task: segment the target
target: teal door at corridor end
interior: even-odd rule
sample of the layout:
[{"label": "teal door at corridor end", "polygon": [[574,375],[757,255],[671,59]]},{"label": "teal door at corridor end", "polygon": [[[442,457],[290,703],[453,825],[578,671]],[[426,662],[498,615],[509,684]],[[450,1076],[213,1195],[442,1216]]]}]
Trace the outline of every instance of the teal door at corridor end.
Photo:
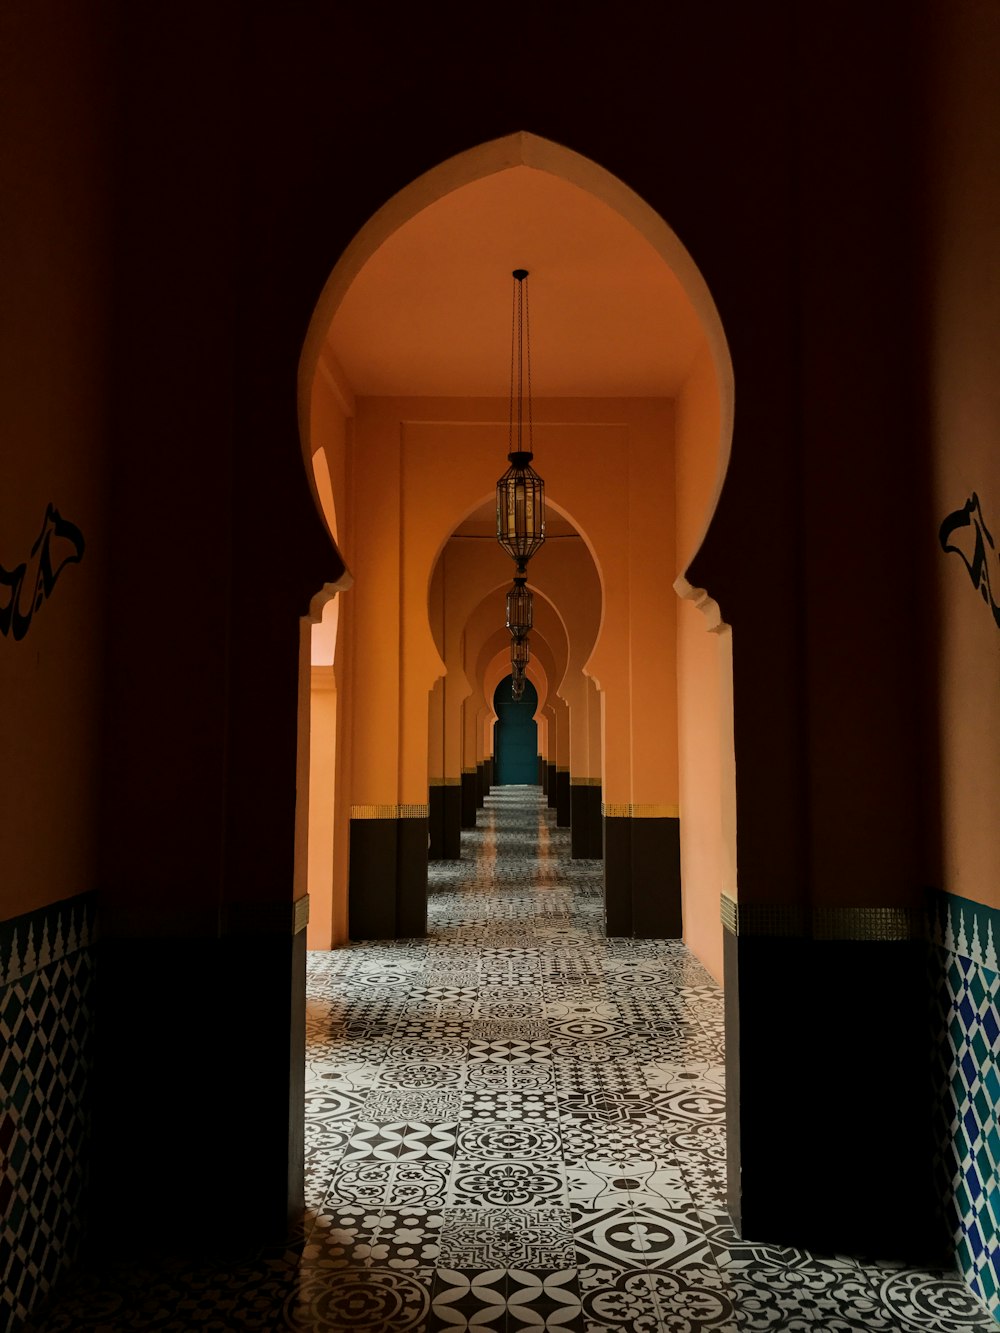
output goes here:
[{"label": "teal door at corridor end", "polygon": [[495,768],[494,781],[496,785],[536,784],[538,780],[537,745],[537,724],[534,719],[537,703],[537,693],[530,681],[526,681],[521,701],[512,700],[512,678],[509,674],[497,687],[493,701],[498,720],[494,729],[494,754]]}]

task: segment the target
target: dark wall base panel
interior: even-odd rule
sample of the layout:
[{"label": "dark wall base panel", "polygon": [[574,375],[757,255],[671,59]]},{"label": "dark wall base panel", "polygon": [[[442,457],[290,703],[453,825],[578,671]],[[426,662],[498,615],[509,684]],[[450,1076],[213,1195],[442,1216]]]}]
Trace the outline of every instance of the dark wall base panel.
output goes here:
[{"label": "dark wall base panel", "polygon": [[744,1236],[829,1253],[865,1254],[920,1263],[944,1261],[948,1248],[936,1207],[933,1176],[933,1084],[927,1028],[926,946],[921,942],[808,941],[727,935],[725,942],[730,1209]]},{"label": "dark wall base panel", "polygon": [[476,808],[480,809],[484,807],[484,800],[487,789],[486,785],[485,768],[485,764],[481,763],[477,765],[475,776],[475,798]]},{"label": "dark wall base panel", "polygon": [[464,824],[464,793],[466,780],[463,775],[462,786],[439,784],[432,785],[429,789],[429,835],[428,860],[459,859],[461,854],[461,827],[475,827],[475,808],[473,803],[470,825]]},{"label": "dark wall base panel", "polygon": [[428,833],[426,817],[395,820],[397,828],[397,901],[396,906],[397,938],[412,938],[424,936],[427,932],[427,872],[428,868],[427,847]]},{"label": "dark wall base panel", "polygon": [[570,783],[571,846],[571,855],[573,859],[585,859],[589,854],[590,839],[589,820],[590,814],[589,789],[586,785]]},{"label": "dark wall base panel", "polygon": [[592,859],[602,859],[604,853],[603,844],[602,789],[600,785],[594,785],[587,788],[590,811],[588,818],[588,826],[590,838],[588,857]]},{"label": "dark wall base panel", "polygon": [[461,853],[462,807],[462,788],[458,785],[450,785],[443,788],[443,848],[443,858],[449,860],[460,859]]},{"label": "dark wall base panel", "polygon": [[353,940],[407,938],[426,935],[426,907],[429,822],[427,818],[352,819],[350,826],[349,909],[349,935]]},{"label": "dark wall base panel", "polygon": [[546,790],[547,804],[550,809],[557,809],[557,794],[558,790],[556,766],[554,763],[547,763],[547,785]]},{"label": "dark wall base panel", "polygon": [[[112,939],[100,942],[98,973],[98,1058],[95,1085],[95,1177],[102,1185],[91,1202],[87,1246],[94,1257],[111,1258],[183,1245],[192,1250],[284,1243],[303,1209],[305,932],[195,940]],[[141,1227],[122,1227],[122,1201],[134,1198],[137,1164],[147,1161],[154,1144],[157,1174],[156,1208],[145,1210]],[[244,1097],[248,1072],[253,1072],[253,1097]],[[121,1003],[127,997],[141,997],[141,1003]]]},{"label": "dark wall base panel", "polygon": [[428,856],[429,860],[437,860],[445,858],[444,796],[445,788],[439,784],[429,786],[429,817],[428,821],[429,835]]},{"label": "dark wall base panel", "polygon": [[571,809],[570,776],[569,771],[557,772],[557,800],[556,804],[557,816],[557,826],[569,828],[571,824]]},{"label": "dark wall base panel", "polygon": [[601,790],[599,786],[571,783],[570,793],[571,833],[571,855],[573,859],[600,859],[603,854],[603,840],[601,814]]},{"label": "dark wall base panel", "polygon": [[482,783],[480,769],[475,772],[463,773],[461,779],[461,829],[474,829],[476,825],[476,813],[479,802],[479,795]]},{"label": "dark wall base panel", "polygon": [[648,938],[680,938],[682,934],[680,875],[679,820],[675,818],[640,819],[604,817],[604,836],[606,928],[609,935]]}]

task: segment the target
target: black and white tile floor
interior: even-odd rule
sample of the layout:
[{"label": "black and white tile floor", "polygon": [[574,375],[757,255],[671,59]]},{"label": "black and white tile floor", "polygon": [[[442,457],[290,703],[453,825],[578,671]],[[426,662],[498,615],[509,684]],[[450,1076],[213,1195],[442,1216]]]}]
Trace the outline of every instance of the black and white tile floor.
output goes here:
[{"label": "black and white tile floor", "polygon": [[498,788],[474,832],[463,835],[463,861],[432,864],[428,939],[360,945],[309,957],[306,1219],[303,1242],[293,1250],[197,1269],[179,1263],[81,1280],[36,1332],[75,1330],[276,1330],[429,1333],[433,1330],[554,1330],[686,1333],[786,1330],[790,1333],[966,1333],[997,1328],[955,1276],[872,1265],[738,1240],[724,1209],[723,1032],[721,992],[681,943],[604,938],[599,863],[570,861],[568,840],[534,788]]}]

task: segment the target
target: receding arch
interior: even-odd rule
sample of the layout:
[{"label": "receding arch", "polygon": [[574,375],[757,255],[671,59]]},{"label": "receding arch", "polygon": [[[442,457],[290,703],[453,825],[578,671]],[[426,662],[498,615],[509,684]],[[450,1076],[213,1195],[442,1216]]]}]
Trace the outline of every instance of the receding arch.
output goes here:
[{"label": "receding arch", "polygon": [[701,527],[700,546],[716,508],[729,463],[734,409],[734,375],[728,344],[715,301],[695,261],[663,217],[625,183],[597,163],[567,147],[523,130],[467,149],[430,169],[392,195],[356,234],[331,271],[316,304],[304,340],[298,371],[298,408],[300,435],[309,483],[321,514],[323,506],[312,464],[312,387],[330,326],[346,294],[366,263],[397,230],[433,203],[471,183],[518,166],[527,166],[566,180],[608,205],[643,236],[678,280],[700,320],[715,373],[719,399],[719,415],[715,479]]},{"label": "receding arch", "polygon": [[[537,401],[535,454],[546,481],[552,514],[567,513],[589,551],[601,587],[600,624],[581,676],[572,705],[559,694],[552,705],[570,710],[558,726],[559,772],[599,785],[611,808],[661,811],[677,819],[677,644],[673,592],[709,526],[728,464],[733,410],[733,371],[718,312],[697,266],[664,220],[616,177],[572,150],[520,132],[461,153],[400,190],[361,229],[330,274],[313,314],[299,366],[299,413],[303,450],[311,461],[318,444],[310,388],[320,374],[328,398],[356,411],[350,473],[352,493],[334,513],[349,561],[365,560],[366,607],[402,608],[395,624],[372,632],[373,615],[354,602],[369,635],[359,655],[379,677],[380,703],[372,706],[375,685],[359,688],[358,714],[375,719],[384,731],[357,756],[353,799],[366,809],[414,809],[427,796],[429,728],[412,720],[424,714],[429,693],[445,672],[446,715],[474,685],[460,660],[447,663],[434,636],[427,604],[435,569],[457,526],[492,497],[492,483],[503,466],[507,408],[502,388],[476,393],[439,376],[456,346],[441,356],[436,338],[413,341],[412,347],[434,347],[439,379],[432,393],[401,374],[397,388],[371,388],[357,348],[368,348],[375,382],[385,371],[378,335],[398,305],[391,282],[407,275],[399,256],[413,255],[416,236],[433,240],[434,219],[468,217],[505,189],[521,205],[535,191],[547,188],[567,219],[612,217],[623,246],[640,246],[635,271],[649,288],[665,273],[659,292],[678,292],[698,331],[687,361],[670,363],[676,387],[695,365],[708,367],[712,410],[699,418],[698,449],[711,474],[690,514],[697,540],[675,541],[673,389],[657,388],[648,397],[580,380]],[[503,329],[494,302],[483,303],[455,325],[470,347],[485,325],[476,322],[487,308],[490,326]],[[453,721],[444,727],[447,781],[455,781],[458,729]],[[336,501],[349,470],[338,468],[337,441],[325,455]],[[577,273],[605,275],[599,251],[593,250]],[[551,273],[563,281],[568,267],[549,239]],[[368,341],[351,339],[359,309],[366,311]],[[717,898],[704,917],[718,923]],[[431,266],[421,262],[414,271],[424,281]],[[398,726],[398,742],[391,745],[386,727]],[[718,892],[705,878],[705,902]],[[356,555],[361,538],[368,543],[367,555]],[[398,289],[404,296],[415,288],[405,280]],[[551,231],[563,241],[574,228]],[[323,503],[310,467],[316,503]]]}]

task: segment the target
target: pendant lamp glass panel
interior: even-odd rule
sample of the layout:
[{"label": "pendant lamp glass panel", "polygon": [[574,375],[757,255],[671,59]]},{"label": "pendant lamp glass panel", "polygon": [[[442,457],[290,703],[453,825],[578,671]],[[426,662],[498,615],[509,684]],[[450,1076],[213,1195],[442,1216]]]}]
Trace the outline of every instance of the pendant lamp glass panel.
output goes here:
[{"label": "pendant lamp glass panel", "polygon": [[525,564],[545,541],[544,496],[544,482],[522,455],[513,454],[510,466],[497,483],[497,541],[519,566]]},{"label": "pendant lamp glass panel", "polygon": [[506,599],[506,625],[510,633],[516,637],[523,637],[531,630],[533,621],[533,595],[522,578],[515,578],[514,584],[508,592]]},{"label": "pendant lamp glass panel", "polygon": [[514,637],[511,642],[511,657],[512,665],[524,669],[530,659],[527,637]]}]

